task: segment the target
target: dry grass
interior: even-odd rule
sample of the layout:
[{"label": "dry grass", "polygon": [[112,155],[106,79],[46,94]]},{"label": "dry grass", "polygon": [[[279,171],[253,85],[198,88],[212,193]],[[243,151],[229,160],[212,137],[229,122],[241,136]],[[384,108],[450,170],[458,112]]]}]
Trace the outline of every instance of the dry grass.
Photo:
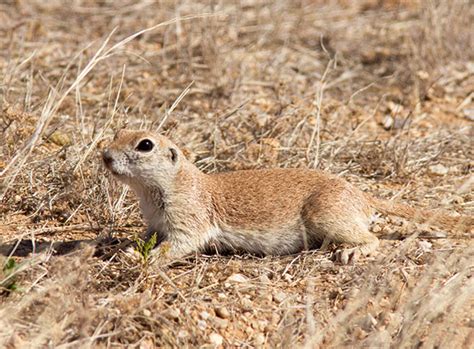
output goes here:
[{"label": "dry grass", "polygon": [[472,311],[474,246],[470,239],[427,239],[416,235],[441,233],[394,219],[380,219],[373,227],[383,238],[379,254],[346,267],[331,262],[331,251],[314,251],[295,256],[258,258],[251,256],[198,256],[167,266],[146,266],[122,253],[108,253],[108,245],[118,239],[131,238],[144,228],[134,196],[105,173],[97,156],[102,143],[120,127],[159,129],[187,149],[190,157],[206,172],[261,167],[319,167],[338,174],[381,197],[404,199],[420,206],[442,208],[472,216],[473,120],[474,52],[474,9],[469,2],[345,1],[136,1],[76,0],[66,6],[60,1],[16,1],[0,3],[0,97],[0,252],[5,262],[10,253],[20,267],[13,272],[0,269],[0,281],[4,288],[13,278],[20,291],[0,290],[0,346],[12,347],[212,347],[222,339],[222,346],[283,347],[467,347],[474,341]]}]

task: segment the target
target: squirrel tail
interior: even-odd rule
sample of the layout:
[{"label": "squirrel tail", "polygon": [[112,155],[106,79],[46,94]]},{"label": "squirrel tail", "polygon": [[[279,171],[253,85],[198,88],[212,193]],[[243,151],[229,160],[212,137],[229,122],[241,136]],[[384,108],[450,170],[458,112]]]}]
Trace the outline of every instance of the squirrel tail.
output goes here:
[{"label": "squirrel tail", "polygon": [[375,198],[370,196],[368,198],[371,206],[377,211],[385,215],[393,215],[418,223],[422,223],[444,229],[453,230],[463,232],[468,232],[474,228],[474,217],[470,216],[454,216],[445,212],[433,210],[418,209],[405,204],[388,201]]}]

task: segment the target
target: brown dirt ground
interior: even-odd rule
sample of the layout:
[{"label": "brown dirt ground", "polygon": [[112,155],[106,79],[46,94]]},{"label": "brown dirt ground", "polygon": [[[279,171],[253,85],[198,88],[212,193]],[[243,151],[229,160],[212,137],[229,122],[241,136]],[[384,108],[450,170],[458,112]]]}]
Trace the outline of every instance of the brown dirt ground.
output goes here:
[{"label": "brown dirt ground", "polygon": [[[382,240],[378,253],[347,266],[332,262],[332,251],[312,251],[287,257],[223,256],[196,255],[168,266],[149,266],[114,248],[118,240],[133,239],[144,227],[134,196],[103,171],[98,155],[106,140],[121,127],[157,129],[175,139],[204,172],[270,167],[314,167],[334,172],[375,195],[466,215],[473,215],[474,27],[474,7],[467,1],[284,1],[142,1],[121,0],[29,1],[15,0],[0,3],[0,263],[4,266],[9,255],[18,263],[14,273],[0,268],[0,345],[11,348],[36,347],[322,347],[372,347],[469,348],[474,341],[473,296],[474,245],[469,235],[454,236],[455,229],[443,231],[383,216],[371,228]],[[18,291],[9,292],[13,279]],[[151,28],[127,40],[132,34]]]}]

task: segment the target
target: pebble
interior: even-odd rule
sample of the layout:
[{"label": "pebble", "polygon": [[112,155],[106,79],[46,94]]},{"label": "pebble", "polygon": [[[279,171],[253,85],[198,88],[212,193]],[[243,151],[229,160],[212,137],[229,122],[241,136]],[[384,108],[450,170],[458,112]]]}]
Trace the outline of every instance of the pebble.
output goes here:
[{"label": "pebble", "polygon": [[223,337],[219,334],[215,332],[212,332],[209,337],[210,343],[214,344],[215,346],[219,346],[223,344]]},{"label": "pebble", "polygon": [[181,313],[179,309],[172,308],[168,308],[170,309],[166,310],[164,314],[165,316],[174,320],[179,319]]},{"label": "pebble", "polygon": [[264,344],[265,342],[265,335],[261,333],[259,333],[255,335],[254,341],[255,345],[260,346]]},{"label": "pebble", "polygon": [[474,121],[474,108],[465,108],[464,110],[463,108],[463,113],[466,118],[471,121]]},{"label": "pebble", "polygon": [[215,309],[216,315],[221,318],[226,319],[230,317],[230,313],[227,308],[223,307],[218,307],[216,308]]},{"label": "pebble", "polygon": [[272,312],[271,319],[271,325],[275,326],[278,325],[281,319],[280,315],[274,312],[273,314]]},{"label": "pebble", "polygon": [[245,276],[241,274],[234,274],[230,276],[226,281],[230,282],[239,283],[243,283],[248,282],[248,278]]},{"label": "pebble", "polygon": [[180,338],[185,338],[189,336],[189,332],[185,330],[180,330],[178,333],[177,337]]},{"label": "pebble", "polygon": [[386,115],[383,121],[383,126],[385,130],[390,130],[392,127],[394,123],[394,119],[389,115]]},{"label": "pebble", "polygon": [[202,320],[198,320],[197,323],[197,327],[202,330],[205,330],[207,326],[207,325],[206,321]]},{"label": "pebble", "polygon": [[220,329],[224,329],[227,328],[229,321],[227,319],[223,319],[218,317],[215,317],[213,320],[216,327]]},{"label": "pebble", "polygon": [[211,315],[207,312],[206,311],[202,311],[200,314],[200,316],[203,320],[207,320]]},{"label": "pebble", "polygon": [[273,295],[273,300],[279,303],[282,303],[287,297],[286,293],[279,291],[280,292],[275,292]]},{"label": "pebble", "polygon": [[269,321],[265,319],[261,320],[258,321],[259,329],[262,331],[266,331],[264,330],[268,329],[269,325]]},{"label": "pebble", "polygon": [[228,298],[227,297],[225,293],[218,293],[217,295],[218,299],[222,299],[221,300]]},{"label": "pebble", "polygon": [[446,175],[449,171],[446,167],[440,164],[436,164],[438,165],[433,165],[429,167],[429,170],[431,174],[435,175],[442,176]]}]

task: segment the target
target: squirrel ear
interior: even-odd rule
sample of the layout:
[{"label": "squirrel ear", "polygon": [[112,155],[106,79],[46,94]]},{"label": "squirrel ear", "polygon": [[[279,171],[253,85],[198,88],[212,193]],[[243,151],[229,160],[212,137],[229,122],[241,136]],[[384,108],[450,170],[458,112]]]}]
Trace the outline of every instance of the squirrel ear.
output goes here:
[{"label": "squirrel ear", "polygon": [[170,157],[172,162],[175,163],[176,163],[178,159],[178,155],[177,150],[173,148],[169,148],[170,152]]}]

